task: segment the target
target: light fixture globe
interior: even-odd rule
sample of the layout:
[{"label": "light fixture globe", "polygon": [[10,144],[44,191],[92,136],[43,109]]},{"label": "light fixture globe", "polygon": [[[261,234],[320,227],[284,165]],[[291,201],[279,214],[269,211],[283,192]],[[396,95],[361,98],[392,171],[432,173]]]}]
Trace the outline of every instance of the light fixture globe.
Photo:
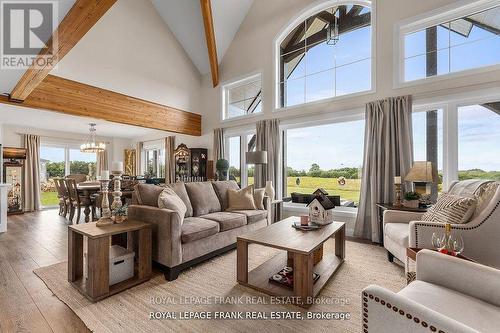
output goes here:
[{"label": "light fixture globe", "polygon": [[95,128],[96,124],[94,123],[90,123],[89,126],[90,126],[89,131],[90,131],[89,140],[81,145],[80,147],[80,151],[84,153],[96,153],[105,151],[106,147],[105,143],[101,142],[96,142],[95,134],[96,130]]}]

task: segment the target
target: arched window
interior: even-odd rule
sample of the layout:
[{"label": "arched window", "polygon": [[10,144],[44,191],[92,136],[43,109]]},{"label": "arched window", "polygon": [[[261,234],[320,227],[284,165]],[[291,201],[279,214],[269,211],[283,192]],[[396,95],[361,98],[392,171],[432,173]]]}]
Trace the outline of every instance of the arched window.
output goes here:
[{"label": "arched window", "polygon": [[284,37],[278,40],[279,57],[278,62],[279,97],[277,101],[278,107],[287,107],[335,97],[359,92],[368,91],[372,88],[371,70],[372,62],[372,44],[371,9],[368,1],[354,1],[350,3],[337,1],[334,6],[324,8],[316,12],[291,29]]}]

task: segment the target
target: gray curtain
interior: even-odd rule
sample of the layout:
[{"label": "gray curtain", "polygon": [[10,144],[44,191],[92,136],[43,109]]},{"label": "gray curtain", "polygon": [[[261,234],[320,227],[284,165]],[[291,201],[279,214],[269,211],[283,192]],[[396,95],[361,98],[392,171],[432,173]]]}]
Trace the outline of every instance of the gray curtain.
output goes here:
[{"label": "gray curtain", "polygon": [[135,160],[136,166],[136,176],[138,175],[142,175],[142,162],[141,158],[143,147],[143,142],[137,142],[136,145],[136,162]]},{"label": "gray curtain", "polygon": [[276,198],[281,198],[282,194],[281,149],[281,139],[278,119],[271,119],[257,122],[256,127],[256,151],[267,151],[267,164],[262,166],[258,165],[255,166],[255,184],[260,187],[264,187],[266,181],[272,181],[272,183],[276,193]]},{"label": "gray curtain", "polygon": [[405,176],[413,164],[412,115],[412,101],[411,96],[401,96],[371,102],[366,105],[365,123],[364,156],[360,201],[354,232],[354,236],[364,238],[375,242],[379,242],[379,224],[376,203],[391,203],[394,199],[394,176]]},{"label": "gray curtain", "polygon": [[23,174],[24,172],[24,211],[39,211],[41,206],[40,199],[40,136],[35,135],[24,134],[24,146],[27,151],[26,159]]},{"label": "gray curtain", "polygon": [[167,184],[171,183],[175,183],[176,179],[175,178],[175,136],[169,136],[165,138],[165,181]]},{"label": "gray curtain", "polygon": [[101,175],[102,171],[107,170],[109,170],[108,165],[108,157],[107,150],[102,151],[104,152],[98,152],[96,158],[97,156],[96,169],[96,175],[99,176]]},{"label": "gray curtain", "polygon": [[213,148],[214,150],[213,155],[214,163],[216,163],[219,159],[223,159],[225,155],[224,148],[224,144],[223,129],[221,128],[217,128],[219,129],[214,129],[214,139]]}]

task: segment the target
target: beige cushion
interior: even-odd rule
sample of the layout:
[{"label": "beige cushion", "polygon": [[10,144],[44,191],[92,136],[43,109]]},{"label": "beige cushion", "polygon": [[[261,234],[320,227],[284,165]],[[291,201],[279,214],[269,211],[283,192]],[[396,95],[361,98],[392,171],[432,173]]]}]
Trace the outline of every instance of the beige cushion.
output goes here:
[{"label": "beige cushion", "polygon": [[164,188],[162,192],[158,198],[158,207],[168,209],[173,211],[177,213],[181,218],[182,222],[187,210],[186,206],[180,197],[175,193],[173,189],[169,188]]},{"label": "beige cushion", "polygon": [[215,212],[217,213],[212,213],[201,216],[202,218],[212,220],[218,222],[220,226],[220,232],[236,228],[243,226],[247,224],[247,220],[245,215],[231,212]]},{"label": "beige cushion", "polygon": [[265,188],[260,188],[262,189],[254,189],[253,195],[256,208],[260,210],[264,210],[265,209],[264,204]]},{"label": "beige cushion", "polygon": [[236,213],[246,215],[247,223],[250,224],[263,220],[267,218],[267,211],[265,210],[237,210],[232,212]]},{"label": "beige cushion", "polygon": [[135,194],[137,201],[137,203],[141,205],[145,205],[154,207],[158,207],[158,198],[160,194],[164,188],[156,185],[148,184],[137,184],[134,189]]},{"label": "beige cushion", "polygon": [[472,197],[463,197],[444,193],[439,198],[436,204],[431,207],[421,218],[422,221],[428,221],[444,223],[459,224],[467,223],[474,212],[478,201]]},{"label": "beige cushion", "polygon": [[218,198],[215,192],[211,182],[194,182],[190,183],[186,183],[185,185],[191,204],[193,208],[193,216],[199,216],[215,212],[221,211],[221,206]]},{"label": "beige cushion", "polygon": [[220,201],[221,206],[221,210],[223,211],[227,210],[228,205],[227,202],[228,201],[227,196],[227,191],[228,189],[239,190],[239,187],[235,180],[230,180],[228,181],[218,181],[212,182],[215,191]]},{"label": "beige cushion", "polygon": [[480,332],[498,332],[498,326],[500,322],[500,308],[488,303],[447,288],[418,280],[411,283],[398,293],[428,308],[460,322]]},{"label": "beige cushion", "polygon": [[211,236],[219,232],[219,223],[209,220],[197,217],[190,217],[185,219],[183,225],[182,223],[181,239],[183,243],[188,243],[194,241]]},{"label": "beige cushion", "polygon": [[251,186],[246,187],[246,188],[239,190],[228,189],[227,196],[228,194],[228,206],[227,211],[239,210],[252,210],[256,209],[253,196],[253,187]]},{"label": "beige cushion", "polygon": [[472,218],[473,219],[480,215],[483,211],[488,205],[491,201],[497,190],[500,184],[499,182],[489,182],[482,185],[475,191],[474,195],[477,200],[477,205]]},{"label": "beige cushion", "polygon": [[189,217],[193,216],[193,208],[186,190],[185,184],[181,182],[176,183],[168,184],[167,183],[166,187],[171,188],[180,198],[184,203],[187,209],[185,215],[185,217]]}]

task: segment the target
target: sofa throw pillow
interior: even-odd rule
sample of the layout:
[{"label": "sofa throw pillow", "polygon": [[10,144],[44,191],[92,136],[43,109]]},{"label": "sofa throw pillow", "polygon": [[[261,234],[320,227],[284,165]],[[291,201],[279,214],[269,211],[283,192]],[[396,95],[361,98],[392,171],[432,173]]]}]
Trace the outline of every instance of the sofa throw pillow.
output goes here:
[{"label": "sofa throw pillow", "polygon": [[262,189],[254,189],[254,191],[253,196],[255,205],[257,210],[263,210],[265,209],[264,204],[265,188],[260,188]]},{"label": "sofa throw pillow", "polygon": [[158,207],[161,208],[168,209],[173,211],[179,215],[182,222],[187,210],[186,206],[180,197],[175,193],[173,189],[169,188],[164,188],[158,198]]},{"label": "sofa throw pillow", "polygon": [[253,186],[249,186],[240,190],[228,189],[227,193],[228,199],[228,206],[227,211],[235,210],[255,210],[256,208],[253,195]]},{"label": "sofa throw pillow", "polygon": [[467,223],[475,210],[477,203],[477,199],[470,197],[465,197],[448,194],[442,194],[438,199],[438,200],[421,218],[422,221],[427,221],[444,223],[459,224]]}]

